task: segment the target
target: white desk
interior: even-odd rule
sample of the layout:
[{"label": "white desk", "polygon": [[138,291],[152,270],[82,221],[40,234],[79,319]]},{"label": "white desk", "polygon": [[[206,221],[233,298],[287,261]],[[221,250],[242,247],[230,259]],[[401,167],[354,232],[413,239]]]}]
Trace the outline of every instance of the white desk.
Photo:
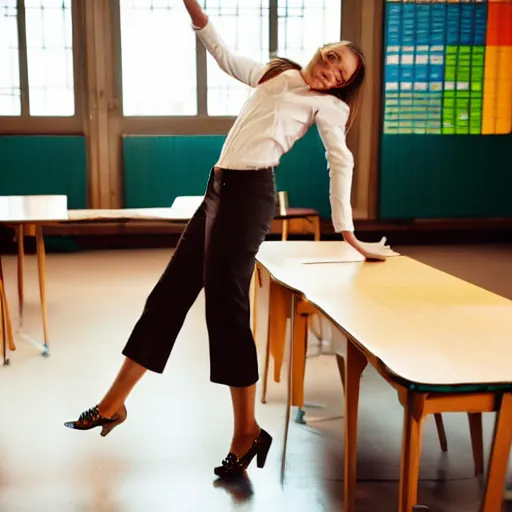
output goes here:
[{"label": "white desk", "polygon": [[[48,223],[65,221],[68,219],[67,196],[61,195],[34,195],[32,196],[0,196],[0,223],[14,225],[17,230],[18,246],[23,248],[23,238],[25,234],[33,234],[36,238],[40,294],[43,319],[44,341],[42,345],[31,339],[28,339],[42,349],[43,356],[49,355],[49,342],[46,299],[45,262],[45,255],[43,231],[43,225]],[[11,351],[15,349],[9,312],[2,276],[0,269],[3,335],[2,339],[4,364],[9,364],[7,349],[7,345]],[[23,250],[18,261],[18,288],[20,316],[21,323],[23,308]],[[4,340],[7,333],[8,345]]]},{"label": "white desk", "polygon": [[[182,223],[188,222],[200,204],[203,198],[199,196],[177,197],[171,207],[167,208],[107,209],[77,209],[67,210],[67,196],[50,196],[0,196],[0,223],[14,225],[17,231],[18,251],[18,300],[20,325],[23,319],[23,278],[24,256],[24,236],[35,236],[36,240],[40,294],[43,321],[44,341],[41,345],[34,339],[27,337],[30,342],[42,350],[44,356],[49,356],[49,335],[47,313],[45,267],[45,253],[43,231],[45,225],[64,223],[84,224],[94,222],[139,222],[160,220]],[[7,334],[8,344],[3,343],[3,352],[4,364],[9,364],[7,345],[12,352],[15,347],[7,302],[4,292],[3,281],[0,267],[0,275],[2,299],[2,308],[4,323],[3,332]]]},{"label": "white desk", "polygon": [[[499,511],[512,434],[512,429],[505,424],[512,418],[512,395],[492,388],[501,384],[512,385],[512,302],[440,271],[403,256],[392,258],[384,263],[366,263],[341,242],[264,242],[257,257],[258,264],[266,270],[274,281],[293,295],[291,340],[296,340],[295,326],[305,329],[302,319],[309,309],[322,311],[349,339],[346,367],[345,510],[351,512],[355,506],[354,491],[356,475],[357,411],[360,375],[369,361],[397,391],[404,410],[403,446],[400,482],[400,512],[410,512],[416,503],[423,420],[427,414],[456,411],[476,413],[500,410],[484,506],[485,512]],[[339,257],[344,263],[305,264],[300,261],[334,261]],[[294,360],[293,351],[299,346],[294,342],[290,351],[290,366]],[[289,367],[288,375],[293,376],[293,369]],[[289,394],[293,386],[289,381]]]}]

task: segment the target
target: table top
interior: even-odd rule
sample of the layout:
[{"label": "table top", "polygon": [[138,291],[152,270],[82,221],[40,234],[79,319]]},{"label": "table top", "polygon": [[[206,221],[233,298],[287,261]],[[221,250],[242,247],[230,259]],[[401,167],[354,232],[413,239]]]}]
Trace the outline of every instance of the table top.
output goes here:
[{"label": "table top", "polygon": [[[497,295],[405,256],[393,257],[382,263],[369,263],[362,261],[357,252],[343,242],[264,242],[257,256],[258,262],[278,281],[301,294],[322,311],[368,354],[372,355],[382,362],[393,377],[419,384],[434,385],[495,384],[512,383],[512,301]],[[308,264],[316,260],[325,263]]]},{"label": "table top", "polygon": [[7,223],[36,223],[52,221],[64,221],[68,219],[67,196],[63,195],[29,195],[25,196],[21,195],[17,196],[0,196],[0,222]]},{"label": "table top", "polygon": [[185,207],[181,208],[171,207],[166,208],[153,208],[123,209],[75,209],[68,212],[69,216],[68,221],[73,222],[112,221],[154,221],[158,220],[177,221],[188,221],[196,210]]}]

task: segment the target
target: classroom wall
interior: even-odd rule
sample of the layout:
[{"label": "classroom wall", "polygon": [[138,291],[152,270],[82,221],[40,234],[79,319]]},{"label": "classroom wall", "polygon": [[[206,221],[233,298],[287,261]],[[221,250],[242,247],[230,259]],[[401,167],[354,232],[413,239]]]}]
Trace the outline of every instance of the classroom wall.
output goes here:
[{"label": "classroom wall", "polygon": [[493,0],[478,2],[435,2],[386,0],[384,22],[383,133],[381,143],[379,211],[382,219],[443,218],[512,216],[512,3]]},{"label": "classroom wall", "polygon": [[0,195],[49,194],[67,194],[69,208],[87,208],[87,180],[86,147],[85,137],[81,136],[0,136]]},{"label": "classroom wall", "polygon": [[[217,161],[225,136],[221,135],[195,135],[193,136],[125,136],[123,140],[124,196],[125,207],[169,206],[177,195],[198,195],[204,193],[210,170]],[[288,192],[290,206],[309,207],[319,210],[322,216],[330,218],[329,189],[329,181],[324,149],[316,129],[314,126],[304,138],[298,141],[291,152],[284,156],[276,173],[277,188]]]},{"label": "classroom wall", "polygon": [[439,218],[472,218],[512,216],[512,137],[507,135],[497,136],[489,136],[383,135],[381,158],[380,199],[380,215],[382,219]]}]

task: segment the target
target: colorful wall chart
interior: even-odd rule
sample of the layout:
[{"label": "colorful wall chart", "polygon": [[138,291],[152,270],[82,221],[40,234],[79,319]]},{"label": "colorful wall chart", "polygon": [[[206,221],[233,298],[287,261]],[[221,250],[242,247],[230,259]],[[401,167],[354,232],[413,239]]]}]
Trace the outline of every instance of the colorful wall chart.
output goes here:
[{"label": "colorful wall chart", "polygon": [[384,99],[384,134],[460,134],[483,135],[512,133],[512,0],[386,0],[385,24]]}]

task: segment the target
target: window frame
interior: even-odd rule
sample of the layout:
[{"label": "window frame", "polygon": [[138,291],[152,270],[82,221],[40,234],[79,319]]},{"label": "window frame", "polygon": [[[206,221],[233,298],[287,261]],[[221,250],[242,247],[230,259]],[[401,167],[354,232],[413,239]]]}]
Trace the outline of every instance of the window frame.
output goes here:
[{"label": "window frame", "polygon": [[[207,59],[206,50],[199,40],[197,40],[196,49],[197,104],[197,116],[126,116],[122,114],[122,70],[121,47],[120,2],[115,0],[115,9],[113,33],[116,46],[114,50],[115,68],[118,72],[118,82],[116,86],[121,112],[120,121],[122,135],[149,135],[153,134],[164,135],[189,135],[226,134],[233,124],[237,115],[211,116],[207,114],[207,70],[206,65]],[[278,0],[269,0],[269,60],[276,55],[278,47]],[[342,30],[340,18],[340,38]]]},{"label": "window frame", "polygon": [[71,135],[84,133],[83,118],[84,106],[83,102],[84,94],[83,25],[82,4],[83,0],[71,0],[72,25],[74,98],[75,111],[73,116],[31,116],[29,112],[30,93],[29,89],[25,13],[25,0],[17,0],[18,57],[19,63],[21,102],[21,114],[17,116],[10,116],[0,115],[0,135],[53,134]]}]

